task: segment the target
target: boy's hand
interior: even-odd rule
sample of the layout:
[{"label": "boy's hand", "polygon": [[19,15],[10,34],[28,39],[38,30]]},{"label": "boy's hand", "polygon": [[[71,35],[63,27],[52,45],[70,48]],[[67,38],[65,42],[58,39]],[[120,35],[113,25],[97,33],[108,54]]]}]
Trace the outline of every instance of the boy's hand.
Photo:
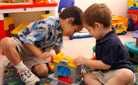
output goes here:
[{"label": "boy's hand", "polygon": [[51,53],[47,52],[45,52],[40,55],[40,59],[44,60],[48,60],[46,61],[51,62],[52,59],[55,55]]},{"label": "boy's hand", "polygon": [[85,63],[86,63],[88,59],[85,58],[80,56],[80,57],[75,58],[74,62],[75,62],[76,65],[83,65],[81,64],[85,65]]}]

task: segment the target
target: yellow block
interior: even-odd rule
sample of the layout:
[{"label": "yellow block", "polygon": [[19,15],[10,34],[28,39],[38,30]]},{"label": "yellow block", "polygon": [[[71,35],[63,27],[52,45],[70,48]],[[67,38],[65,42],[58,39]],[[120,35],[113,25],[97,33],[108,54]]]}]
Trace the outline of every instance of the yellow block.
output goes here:
[{"label": "yellow block", "polygon": [[72,68],[76,68],[76,65],[75,65],[72,57],[70,56],[66,56],[62,53],[57,54],[53,59],[53,62],[57,64],[61,62],[60,61],[64,60],[67,61],[68,66]]},{"label": "yellow block", "polygon": [[128,19],[126,17],[120,16],[112,16],[112,25],[114,26],[121,23],[122,24],[126,26],[128,25]]},{"label": "yellow block", "polygon": [[120,33],[125,32],[127,31],[127,27],[125,26],[121,26],[117,28],[116,29],[116,33]]},{"label": "yellow block", "polygon": [[57,54],[55,57],[54,55],[53,61],[54,63],[58,63],[62,60],[64,59],[64,54],[62,53]]},{"label": "yellow block", "polygon": [[134,2],[134,0],[128,0],[128,5],[129,7],[133,6]]}]

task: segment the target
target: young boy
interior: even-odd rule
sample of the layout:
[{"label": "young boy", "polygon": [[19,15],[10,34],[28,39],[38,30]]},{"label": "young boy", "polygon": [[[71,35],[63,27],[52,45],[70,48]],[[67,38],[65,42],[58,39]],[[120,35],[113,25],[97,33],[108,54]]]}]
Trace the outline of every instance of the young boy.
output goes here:
[{"label": "young boy", "polygon": [[[59,53],[61,48],[63,39],[63,35],[68,36],[72,35],[73,33],[81,30],[82,28],[82,24],[81,20],[82,10],[77,7],[71,7],[66,9],[60,14],[59,19],[57,18],[51,17],[47,19],[37,21],[32,23],[27,26],[25,30],[17,37],[19,38],[5,38],[1,40],[0,46],[3,54],[6,55],[9,60],[15,67],[18,71],[19,74],[21,78],[26,84],[27,85],[35,85],[35,83],[39,81],[39,79],[37,76],[41,76],[43,77],[46,76],[48,71],[45,63],[46,63],[49,58],[49,57],[54,56],[50,54],[49,51],[51,49],[55,50],[56,53]],[[30,69],[33,67],[33,72],[35,72],[36,73],[37,77],[33,74]]]},{"label": "young boy", "polygon": [[76,64],[79,65],[85,65],[95,70],[96,71],[92,71],[92,73],[87,73],[89,74],[84,75],[84,80],[86,84],[87,85],[134,85],[134,74],[132,70],[133,70],[130,66],[130,64],[128,60],[128,53],[126,49],[121,42],[117,36],[112,30],[111,26],[111,22],[112,18],[111,13],[109,9],[106,5],[102,4],[94,4],[91,6],[85,11],[83,16],[84,26],[89,32],[92,36],[96,38],[96,59],[94,60],[87,59],[83,57],[79,57],[75,59]]}]

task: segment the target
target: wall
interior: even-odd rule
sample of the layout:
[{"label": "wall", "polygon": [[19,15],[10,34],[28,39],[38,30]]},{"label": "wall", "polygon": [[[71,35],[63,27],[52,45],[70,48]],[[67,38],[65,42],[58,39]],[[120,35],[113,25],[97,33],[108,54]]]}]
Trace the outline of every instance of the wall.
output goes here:
[{"label": "wall", "polygon": [[97,2],[98,3],[103,3],[107,4],[112,11],[113,15],[118,15],[127,16],[127,0],[75,0],[76,5],[78,6],[84,10],[92,4]]}]

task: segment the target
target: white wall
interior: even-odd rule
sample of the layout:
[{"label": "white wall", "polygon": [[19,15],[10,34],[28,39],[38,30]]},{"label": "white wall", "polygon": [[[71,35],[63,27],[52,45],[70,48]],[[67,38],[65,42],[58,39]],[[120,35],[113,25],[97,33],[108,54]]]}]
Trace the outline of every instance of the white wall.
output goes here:
[{"label": "white wall", "polygon": [[126,16],[127,14],[127,7],[128,9],[127,4],[127,0],[75,0],[75,4],[84,10],[92,4],[95,3],[103,3],[107,4],[112,11],[113,15],[119,15]]}]

